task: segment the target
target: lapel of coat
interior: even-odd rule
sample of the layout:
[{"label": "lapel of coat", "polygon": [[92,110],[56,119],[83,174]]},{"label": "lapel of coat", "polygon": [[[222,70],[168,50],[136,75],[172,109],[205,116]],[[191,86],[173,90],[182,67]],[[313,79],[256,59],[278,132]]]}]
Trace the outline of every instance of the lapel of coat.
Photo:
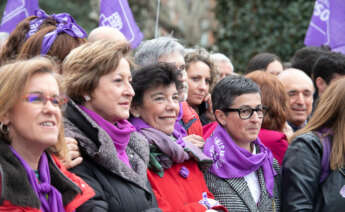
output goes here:
[{"label": "lapel of coat", "polygon": [[258,179],[260,186],[260,198],[258,204],[257,204],[260,211],[267,211],[268,209],[272,209],[273,199],[270,199],[268,193],[266,189],[266,186],[263,173],[263,171],[260,167],[260,169],[256,171],[258,178]]},{"label": "lapel of coat", "polygon": [[227,179],[225,180],[237,194],[242,200],[249,210],[250,211],[257,211],[256,203],[255,203],[247,184],[243,176],[242,178],[237,178]]}]

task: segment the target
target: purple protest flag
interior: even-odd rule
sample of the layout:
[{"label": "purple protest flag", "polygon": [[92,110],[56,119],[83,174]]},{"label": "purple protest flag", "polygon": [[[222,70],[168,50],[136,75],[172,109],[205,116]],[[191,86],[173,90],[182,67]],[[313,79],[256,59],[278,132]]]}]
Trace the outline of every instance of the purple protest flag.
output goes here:
[{"label": "purple protest flag", "polygon": [[345,0],[317,0],[315,3],[313,14],[305,39],[304,43],[308,46],[317,46],[326,45],[330,46],[333,51],[337,51],[345,53]]},{"label": "purple protest flag", "polygon": [[345,1],[343,0],[331,0],[330,11],[331,11],[330,16],[330,46],[333,51],[341,52],[341,53],[345,54]]},{"label": "purple protest flag", "polygon": [[131,44],[132,48],[136,48],[139,45],[143,38],[143,34],[141,32],[134,19],[130,8],[128,4],[127,0],[101,0],[100,5],[100,11],[99,26],[108,26],[116,28],[122,33]]},{"label": "purple protest flag", "polygon": [[39,7],[38,0],[8,0],[7,3],[3,16],[0,28],[0,32],[4,32],[11,33],[15,28],[17,24],[27,17],[30,16],[34,15],[35,10],[39,9]]}]

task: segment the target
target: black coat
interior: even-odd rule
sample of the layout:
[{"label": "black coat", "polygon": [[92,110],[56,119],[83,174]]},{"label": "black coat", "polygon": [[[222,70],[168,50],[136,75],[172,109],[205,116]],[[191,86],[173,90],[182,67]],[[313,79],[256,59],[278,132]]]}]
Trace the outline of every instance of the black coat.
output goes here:
[{"label": "black coat", "polygon": [[343,211],[345,207],[345,196],[342,196],[340,190],[345,188],[345,169],[340,169],[335,171],[331,171],[329,175],[324,182],[320,183],[320,178],[322,170],[321,159],[322,161],[323,146],[318,136],[313,133],[306,133],[295,138],[294,140],[287,150],[283,161],[282,172],[282,211],[286,212],[303,211],[310,211],[314,212],[325,211],[330,212]]},{"label": "black coat", "polygon": [[69,102],[65,111],[65,132],[66,136],[75,138],[78,142],[80,150],[83,160],[82,164],[70,170],[83,178],[95,191],[96,196],[80,207],[77,211],[119,211],[123,212],[152,211],[161,211],[157,207],[156,201],[147,178],[146,172],[149,155],[149,148],[143,137],[137,133],[132,133],[130,141],[127,148],[127,152],[132,168],[130,168],[117,158],[117,153],[113,142],[106,132],[102,129],[85,113],[71,101]]}]

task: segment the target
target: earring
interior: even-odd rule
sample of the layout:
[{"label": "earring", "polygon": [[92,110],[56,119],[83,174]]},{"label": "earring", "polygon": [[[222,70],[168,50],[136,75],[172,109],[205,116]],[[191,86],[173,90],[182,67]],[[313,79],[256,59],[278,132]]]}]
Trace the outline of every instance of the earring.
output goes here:
[{"label": "earring", "polygon": [[85,95],[84,97],[85,101],[90,101],[91,99],[92,98],[88,95]]},{"label": "earring", "polygon": [[136,113],[132,113],[132,114],[135,118],[139,118],[140,116],[140,115]]},{"label": "earring", "polygon": [[5,135],[9,134],[8,133],[8,128],[5,124],[1,123],[0,124],[0,131]]}]

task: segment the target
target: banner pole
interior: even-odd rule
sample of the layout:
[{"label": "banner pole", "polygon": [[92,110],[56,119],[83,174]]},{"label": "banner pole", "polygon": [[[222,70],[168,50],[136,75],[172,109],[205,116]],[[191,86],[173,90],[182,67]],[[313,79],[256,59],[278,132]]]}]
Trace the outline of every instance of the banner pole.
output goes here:
[{"label": "banner pole", "polygon": [[159,23],[160,7],[160,0],[157,0],[157,11],[156,16],[155,31],[155,37],[156,39],[159,35]]}]

